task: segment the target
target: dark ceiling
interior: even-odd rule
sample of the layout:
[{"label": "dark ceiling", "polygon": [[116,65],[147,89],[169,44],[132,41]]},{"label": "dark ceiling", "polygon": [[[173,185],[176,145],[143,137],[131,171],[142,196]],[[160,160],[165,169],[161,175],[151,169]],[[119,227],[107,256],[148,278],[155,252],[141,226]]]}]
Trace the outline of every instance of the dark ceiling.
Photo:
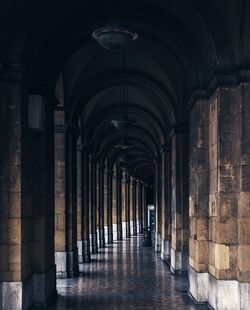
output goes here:
[{"label": "dark ceiling", "polygon": [[[111,164],[124,153],[132,173],[151,183],[155,161],[164,147],[170,143],[170,130],[175,125],[188,123],[188,103],[194,92],[204,90],[216,74],[234,74],[243,68],[248,68],[250,61],[250,17],[250,1],[242,0],[151,0],[103,1],[25,0],[2,0],[0,4],[0,60],[3,65],[24,64],[29,76],[29,88],[34,90],[44,83],[52,89],[63,87],[65,101],[64,104],[72,123],[78,123],[80,118],[85,142],[92,144],[92,151],[104,161],[107,157]],[[91,32],[98,27],[106,25],[108,21],[115,19],[120,15],[122,1],[125,8],[123,12],[127,25],[138,33],[139,39],[126,49],[126,82],[128,86],[128,100],[126,108],[128,116],[136,121],[136,125],[126,133],[126,140],[135,147],[124,151],[115,147],[123,135],[111,125],[110,121],[121,114],[122,57],[120,50],[109,51],[102,48],[91,38]]]}]

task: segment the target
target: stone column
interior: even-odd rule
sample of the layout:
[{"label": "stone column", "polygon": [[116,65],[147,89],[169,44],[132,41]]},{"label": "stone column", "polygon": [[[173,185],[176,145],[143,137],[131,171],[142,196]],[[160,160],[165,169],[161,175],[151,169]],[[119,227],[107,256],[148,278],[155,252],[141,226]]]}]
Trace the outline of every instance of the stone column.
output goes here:
[{"label": "stone column", "polygon": [[144,195],[143,193],[144,201],[144,225],[145,229],[146,227],[150,227],[150,224],[148,220],[148,209],[147,194],[148,187],[145,183],[144,185]]},{"label": "stone column", "polygon": [[[201,194],[195,196],[193,189],[190,204],[190,213],[192,229],[190,233],[191,242],[190,251],[190,270],[189,274],[190,288],[190,294],[199,302],[207,302],[215,309],[248,309],[250,305],[250,262],[249,258],[250,248],[250,213],[249,209],[250,185],[250,133],[250,112],[249,108],[250,90],[250,83],[244,83],[234,87],[220,87],[209,100],[196,103],[192,111],[192,121],[195,125],[195,113],[203,140],[198,136],[197,140],[203,148],[204,155],[198,149],[196,158],[197,164],[192,164],[191,168],[201,174],[198,179]],[[202,202],[207,203],[207,198],[209,202],[209,208],[202,208]],[[204,176],[205,168],[208,172],[208,181]],[[201,119],[204,114],[205,121]]]},{"label": "stone column", "polygon": [[161,251],[161,226],[162,200],[162,196],[161,194],[162,190],[161,186],[162,182],[162,159],[163,158],[159,157],[156,160],[156,166],[155,185],[155,251],[160,253]]},{"label": "stone column", "polygon": [[125,228],[126,235],[123,237],[130,238],[130,178],[126,173],[125,175],[125,224],[126,230]]},{"label": "stone column", "polygon": [[117,221],[117,240],[122,240],[122,172],[120,168],[118,167],[117,166],[116,185],[116,203]]},{"label": "stone column", "polygon": [[29,147],[31,154],[30,159],[26,158],[31,172],[30,179],[32,186],[32,203],[33,223],[31,232],[33,243],[32,251],[33,255],[32,263],[33,279],[33,298],[36,305],[44,306],[56,296],[56,270],[54,254],[54,234],[55,228],[54,224],[55,220],[54,203],[54,189],[55,185],[54,172],[54,103],[49,92],[45,91],[42,95],[29,95],[30,104],[37,102],[43,103],[45,118],[40,130],[32,129],[29,130]]},{"label": "stone column", "polygon": [[92,155],[91,160],[91,181],[90,185],[91,189],[91,202],[90,206],[91,210],[91,246],[92,254],[96,254],[98,252],[97,235],[97,164],[96,159]]},{"label": "stone column", "polygon": [[133,217],[133,182],[131,178],[130,177],[130,182],[129,186],[130,190],[129,191],[130,211],[130,236],[133,236],[134,234]]},{"label": "stone column", "polygon": [[138,204],[137,202],[138,210],[137,226],[137,230],[138,234],[142,234],[143,232],[143,196],[142,198],[143,192],[143,185],[141,181],[139,179],[138,184]]},{"label": "stone column", "polygon": [[142,200],[142,233],[147,226],[145,225],[145,221],[146,211],[145,213],[146,209],[145,211],[146,207],[145,192],[145,185],[146,184],[142,183],[142,194],[141,192]]},{"label": "stone column", "polygon": [[81,202],[82,197],[82,193],[81,174],[81,148],[82,150],[80,139],[82,137],[79,137],[77,143],[77,240],[78,256],[78,260],[79,264],[83,263],[82,250],[82,200]]},{"label": "stone column", "polygon": [[76,184],[77,180],[76,169],[76,151],[76,138],[74,130],[69,126],[65,124],[65,116],[63,111],[55,111],[55,258],[57,270],[57,277],[62,278],[75,276],[78,272],[78,261],[77,238],[77,201]]},{"label": "stone column", "polygon": [[[206,294],[207,271],[209,258],[209,245],[208,241],[209,237],[208,215],[209,195],[209,156],[208,152],[209,134],[209,105],[207,101],[203,100],[195,103],[190,114],[190,152],[189,195],[189,267],[190,293],[195,297],[197,301],[203,301]],[[214,129],[217,135],[217,125]]]},{"label": "stone column", "polygon": [[113,242],[113,231],[112,224],[113,198],[113,172],[114,171],[110,170],[108,171],[107,172],[107,242],[110,244],[114,243]]},{"label": "stone column", "polygon": [[126,192],[125,194],[126,188],[126,182],[125,175],[124,171],[122,171],[121,188],[121,201],[122,219],[122,238],[126,238],[126,225],[127,219],[126,202]]},{"label": "stone column", "polygon": [[166,262],[170,264],[171,248],[171,146],[164,146],[162,157],[162,234],[161,255],[161,259]]},{"label": "stone column", "polygon": [[136,179],[133,179],[132,184],[132,204],[133,224],[132,222],[133,231],[132,235],[136,236],[137,234],[137,219],[136,215],[137,211],[136,213],[137,199],[137,183]]},{"label": "stone column", "polygon": [[101,248],[105,247],[104,227],[104,171],[105,167],[103,166],[99,166],[98,174],[99,184],[99,194],[98,198],[99,202],[99,241],[99,247]]},{"label": "stone column", "polygon": [[90,248],[89,227],[89,187],[90,189],[89,182],[89,150],[88,146],[84,145],[82,145],[81,154],[81,185],[82,195],[81,206],[82,210],[81,213],[82,215],[81,220],[82,220],[81,225],[81,231],[82,237],[81,235],[82,245],[81,249],[82,251],[82,263],[86,263],[90,261]]},{"label": "stone column", "polygon": [[[41,127],[36,132],[31,126],[25,112],[31,112],[29,108],[32,103],[28,99],[23,79],[24,71],[22,66],[14,65],[5,70],[1,68],[0,77],[0,100],[1,104],[0,121],[0,143],[2,147],[0,154],[0,222],[1,231],[0,238],[0,309],[26,310],[36,303],[43,305],[56,293],[55,278],[54,249],[53,230],[54,226],[53,171],[54,167],[53,158],[53,117],[52,108],[47,100],[40,106],[44,117],[41,121]],[[35,100],[43,101],[43,97],[37,94]]]},{"label": "stone column", "polygon": [[188,217],[188,195],[189,191],[188,168],[189,159],[188,152],[188,130],[183,124],[175,127],[171,134],[172,142],[172,200],[171,204],[172,214],[172,232],[171,255],[171,271],[174,273],[182,273],[187,271],[188,251],[188,226],[189,222]]},{"label": "stone column", "polygon": [[117,218],[118,220],[117,209],[118,209],[117,206],[117,170],[115,165],[114,173],[112,177],[112,227],[113,237],[113,241],[117,241],[118,233],[118,229]]}]

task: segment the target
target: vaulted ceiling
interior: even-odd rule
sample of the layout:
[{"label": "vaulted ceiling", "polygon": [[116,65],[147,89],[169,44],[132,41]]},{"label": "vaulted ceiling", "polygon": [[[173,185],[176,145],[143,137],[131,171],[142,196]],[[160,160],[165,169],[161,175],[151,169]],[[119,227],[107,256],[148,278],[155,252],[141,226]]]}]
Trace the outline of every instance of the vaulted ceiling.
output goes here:
[{"label": "vaulted ceiling", "polygon": [[[129,0],[123,1],[78,0],[74,1],[52,0],[37,1],[3,0],[0,5],[0,59],[3,66],[21,63],[26,66],[30,91],[37,88],[44,83],[54,90],[59,76],[62,76],[66,111],[67,109],[71,123],[78,123],[81,118],[83,136],[86,143],[91,143],[93,152],[101,157],[103,161],[107,158],[112,162],[123,155],[133,173],[149,182],[152,178],[155,159],[159,156],[163,147],[171,142],[169,135],[172,127],[177,124],[188,123],[188,103],[195,91],[206,89],[212,78],[217,74],[231,74],[250,65],[250,18],[250,2],[245,0],[211,0],[207,1],[193,0]],[[125,50],[126,66],[126,82],[128,90],[128,101],[126,107],[126,112],[130,118],[136,121],[136,125],[126,132],[126,140],[135,147],[124,151],[115,147],[122,137],[121,132],[116,130],[110,121],[121,114],[122,57],[121,50],[104,50],[91,36],[92,31],[119,17],[122,2],[125,8],[123,14],[127,25],[138,33],[139,39]]]}]

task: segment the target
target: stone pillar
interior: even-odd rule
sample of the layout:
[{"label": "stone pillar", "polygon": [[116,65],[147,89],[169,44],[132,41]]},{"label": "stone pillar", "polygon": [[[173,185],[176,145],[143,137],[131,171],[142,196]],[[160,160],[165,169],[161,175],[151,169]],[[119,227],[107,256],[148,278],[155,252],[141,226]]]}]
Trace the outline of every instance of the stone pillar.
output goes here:
[{"label": "stone pillar", "polygon": [[118,227],[117,218],[118,220],[117,209],[117,173],[116,164],[114,168],[114,170],[115,174],[113,174],[112,179],[112,227],[113,237],[113,241],[117,241],[118,233]]},{"label": "stone pillar", "polygon": [[171,146],[164,146],[162,157],[162,232],[161,255],[161,259],[166,262],[170,264],[171,248]]},{"label": "stone pillar", "polygon": [[130,226],[130,178],[126,173],[125,178],[125,222],[126,230],[125,228],[126,235],[123,237],[130,238],[130,231],[131,233]]},{"label": "stone pillar", "polygon": [[108,171],[107,172],[107,242],[110,244],[114,243],[113,242],[113,235],[112,222],[113,200],[113,172],[114,171],[110,170]]},{"label": "stone pillar", "polygon": [[78,261],[77,238],[77,202],[76,181],[77,183],[76,166],[77,159],[76,138],[75,133],[70,126],[65,125],[65,116],[63,111],[55,111],[55,258],[58,278],[73,277],[78,273]]},{"label": "stone pillar", "polygon": [[36,103],[28,101],[23,78],[23,66],[14,66],[0,72],[0,100],[1,104],[0,121],[0,143],[2,147],[0,154],[0,222],[1,231],[0,238],[0,309],[6,309],[25,310],[35,304],[45,305],[52,296],[56,294],[54,254],[54,240],[53,236],[54,224],[54,184],[53,171],[54,167],[53,156],[53,117],[52,108],[48,100],[44,101],[42,96],[36,95],[35,101],[42,102],[41,108],[44,116],[41,126],[38,130],[32,130],[29,121],[25,116],[27,111],[30,115],[30,104]]},{"label": "stone pillar", "polygon": [[[190,294],[199,302],[207,302],[215,309],[228,310],[237,309],[250,309],[250,262],[249,258],[250,248],[250,214],[249,209],[250,185],[250,151],[250,112],[249,108],[250,90],[250,83],[246,83],[233,87],[220,87],[209,100],[196,103],[191,114],[195,127],[195,115],[200,115],[196,121],[201,129],[203,140],[197,137],[197,140],[206,141],[207,148],[201,143],[204,149],[205,155],[195,157],[201,160],[196,165],[196,174],[205,167],[208,172],[208,181],[201,175],[198,179],[198,185],[201,189],[202,196],[193,194],[190,199],[192,226],[197,220],[196,229],[192,227],[190,239],[192,243],[189,262],[190,266],[189,276],[190,286]],[[205,203],[209,201],[208,215],[203,209],[199,199]],[[202,124],[201,116],[207,117]],[[208,163],[206,167],[204,157]],[[194,170],[195,164],[190,167]],[[197,249],[197,254],[193,252]]]},{"label": "stone pillar", "polygon": [[156,166],[155,185],[155,251],[160,253],[161,251],[161,222],[162,198],[161,194],[162,188],[161,189],[162,179],[162,159],[163,158],[159,157],[156,160]]},{"label": "stone pillar", "polygon": [[146,186],[143,182],[142,184],[142,216],[143,228],[147,228],[148,227],[147,224],[147,217],[146,202]]},{"label": "stone pillar", "polygon": [[[195,103],[190,114],[190,150],[189,197],[189,267],[190,292],[199,302],[204,300],[204,294],[206,295],[207,272],[209,257],[209,228],[208,224],[209,186],[209,158],[208,154],[209,132],[209,106],[208,102],[204,100]],[[217,136],[217,126],[215,126],[214,129]]]},{"label": "stone pillar", "polygon": [[122,219],[122,238],[126,238],[126,231],[127,223],[126,225],[127,219],[126,202],[126,192],[125,194],[126,188],[126,182],[125,175],[124,171],[122,171],[121,188],[121,201]]},{"label": "stone pillar", "polygon": [[81,246],[82,254],[81,252],[82,258],[82,263],[86,263],[90,261],[90,248],[89,227],[89,187],[90,189],[89,182],[89,150],[88,146],[84,145],[82,145],[81,154],[81,187],[82,193],[81,208],[82,208],[81,215],[82,213],[81,221],[82,219],[81,226],[81,232],[82,248]]},{"label": "stone pillar", "polygon": [[122,240],[122,172],[118,165],[117,167],[116,178],[116,199],[117,225],[117,240]]},{"label": "stone pillar", "polygon": [[143,185],[139,179],[138,181],[138,190],[137,209],[138,207],[137,212],[138,216],[137,217],[137,230],[138,234],[142,234],[143,232],[143,199],[142,195],[143,193]]},{"label": "stone pillar", "polygon": [[137,219],[136,215],[137,215],[136,209],[137,205],[137,183],[136,179],[133,179],[132,184],[132,212],[133,216],[132,221],[133,219],[132,228],[133,226],[133,231],[132,235],[136,236],[137,234]]},{"label": "stone pillar", "polygon": [[96,254],[98,252],[97,235],[97,164],[96,159],[92,155],[91,160],[91,181],[90,185],[91,189],[91,201],[90,205],[91,213],[91,246],[92,254]]},{"label": "stone pillar", "polygon": [[98,174],[99,184],[99,189],[98,193],[99,193],[98,197],[99,203],[99,217],[99,247],[101,248],[105,247],[104,227],[104,171],[105,167],[103,166],[99,166]]},{"label": "stone pillar", "polygon": [[147,228],[145,227],[150,227],[150,224],[148,218],[148,206],[147,195],[148,187],[145,183],[144,188],[144,227]]},{"label": "stone pillar", "polygon": [[78,256],[78,260],[79,264],[83,263],[82,250],[82,200],[81,202],[82,197],[82,193],[81,174],[81,148],[82,150],[80,139],[82,137],[79,137],[77,143],[77,240]]},{"label": "stone pillar", "polygon": [[134,234],[133,217],[133,181],[130,177],[130,182],[129,186],[130,188],[129,193],[130,209],[130,236],[133,236]]},{"label": "stone pillar", "polygon": [[171,271],[174,273],[182,273],[187,271],[188,251],[188,226],[189,222],[188,215],[188,195],[189,191],[188,184],[188,168],[189,164],[188,147],[188,130],[183,124],[175,127],[171,134],[172,142],[172,200],[171,204],[172,214],[172,225],[171,262]]}]

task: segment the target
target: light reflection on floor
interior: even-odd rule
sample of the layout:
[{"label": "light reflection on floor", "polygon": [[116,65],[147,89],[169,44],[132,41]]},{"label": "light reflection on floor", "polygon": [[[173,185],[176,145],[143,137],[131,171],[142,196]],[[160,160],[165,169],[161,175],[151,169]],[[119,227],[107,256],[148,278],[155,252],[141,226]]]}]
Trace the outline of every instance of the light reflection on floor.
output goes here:
[{"label": "light reflection on floor", "polygon": [[47,307],[47,309],[65,310],[80,309],[108,309],[112,310],[147,309],[173,309],[177,310],[182,309],[188,310],[201,309],[209,309],[205,306],[197,306],[192,303],[187,295],[187,279],[172,276],[167,267],[154,252],[152,248],[143,248],[141,245],[141,237],[135,237],[108,246],[104,249],[101,249],[99,254],[92,256],[93,262],[84,265],[84,273],[78,278],[59,280],[57,281],[58,297],[56,305],[51,307]]}]

